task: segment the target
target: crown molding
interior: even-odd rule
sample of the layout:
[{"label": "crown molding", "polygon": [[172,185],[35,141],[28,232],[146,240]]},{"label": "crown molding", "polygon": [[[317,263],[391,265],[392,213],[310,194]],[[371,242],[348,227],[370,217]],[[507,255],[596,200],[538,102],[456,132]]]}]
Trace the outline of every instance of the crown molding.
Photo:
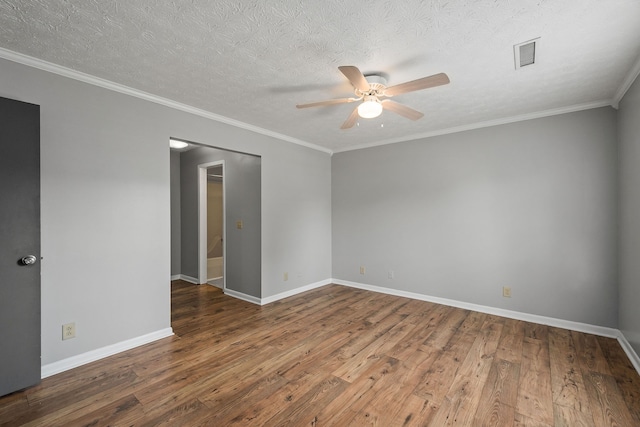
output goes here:
[{"label": "crown molding", "polygon": [[45,71],[117,92],[135,97],[161,105],[209,119],[242,129],[323,152],[333,154],[332,150],[318,145],[233,119],[185,104],[181,103],[136,89],[104,79],[26,55],[9,50],[0,47],[0,58]]},{"label": "crown molding", "polygon": [[370,148],[378,146],[405,142],[432,137],[456,133],[483,128],[507,124],[569,113],[608,106],[613,106],[613,100],[604,100],[594,102],[575,105],[514,116],[449,128],[411,135],[404,137],[390,139],[348,147],[343,149],[335,149],[334,153]]},{"label": "crown molding", "polygon": [[640,57],[639,57],[623,81],[621,85],[618,89],[613,99],[613,104],[614,108],[618,108],[619,103],[622,99],[631,86],[640,74]]},{"label": "crown molding", "polygon": [[636,62],[617,91],[613,99],[575,105],[492,120],[389,139],[332,150],[328,148],[296,138],[233,119],[185,104],[181,103],[78,71],[0,47],[0,58],[4,59],[110,90],[135,97],[242,129],[323,152],[331,155],[335,153],[357,150],[433,137],[517,122],[608,106],[617,108],[620,101],[636,79],[640,74],[640,57]]}]

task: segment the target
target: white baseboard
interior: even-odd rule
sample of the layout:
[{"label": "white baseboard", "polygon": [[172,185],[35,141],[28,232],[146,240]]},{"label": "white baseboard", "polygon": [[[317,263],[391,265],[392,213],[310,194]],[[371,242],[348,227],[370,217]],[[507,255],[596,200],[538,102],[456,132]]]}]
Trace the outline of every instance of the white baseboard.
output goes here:
[{"label": "white baseboard", "polygon": [[616,329],[560,319],[503,309],[432,296],[405,291],[353,282],[346,281],[338,279],[333,279],[333,283],[346,286],[382,293],[415,299],[480,312],[509,318],[566,329],[602,336],[613,338],[618,338],[620,332]]},{"label": "white baseboard", "polygon": [[[376,292],[420,300],[515,319],[612,338],[616,338],[627,355],[635,369],[640,375],[640,358],[621,331],[616,329],[593,325],[502,309],[410,292],[336,279],[327,279],[262,299],[233,290],[225,289],[225,294],[258,305],[265,305],[292,296],[333,283],[346,286]],[[41,378],[45,378],[88,363],[173,335],[172,327],[158,331],[101,348],[45,365],[41,366]],[[188,281],[184,278],[194,279],[187,276],[180,275],[180,279]]]},{"label": "white baseboard", "polygon": [[241,300],[243,300],[254,304],[261,305],[261,301],[260,298],[256,297],[226,288],[224,291],[225,294]]},{"label": "white baseboard", "polygon": [[620,344],[623,349],[627,355],[635,369],[640,375],[640,358],[623,333],[620,330],[619,336],[617,337]]},{"label": "white baseboard", "polygon": [[196,278],[189,276],[181,274],[179,276],[178,274],[178,279],[194,284],[200,284],[198,278]]},{"label": "white baseboard", "polygon": [[203,284],[206,285],[211,286],[219,289],[224,290],[223,286],[213,283],[209,283],[213,280],[216,280],[214,279],[210,279],[207,283]]},{"label": "white baseboard", "polygon": [[327,279],[322,281],[317,282],[298,288],[287,291],[280,293],[261,299],[261,305],[265,305],[288,297],[292,296],[327,285],[332,283],[332,279]]},{"label": "white baseboard", "polygon": [[230,296],[252,303],[259,305],[264,305],[292,296],[317,288],[328,285],[332,283],[331,279],[325,279],[325,280],[317,282],[284,292],[264,298],[259,298],[236,291],[232,290],[228,288],[224,289],[224,293]]},{"label": "white baseboard", "polygon": [[564,329],[617,339],[636,370],[640,375],[640,359],[622,332],[614,328],[605,327],[526,313],[519,312],[464,302],[405,291],[337,279],[331,279],[330,283],[376,292],[436,303],[449,306],[485,313],[513,319],[525,321]]},{"label": "white baseboard", "polygon": [[45,365],[41,366],[41,378],[45,378],[94,361],[158,340],[164,338],[174,335],[172,328],[166,328],[161,330],[144,335],[94,350]]},{"label": "white baseboard", "polygon": [[[179,275],[172,275],[171,277],[171,281],[177,280],[181,280],[194,284],[198,285],[200,284],[198,279],[197,278],[181,274],[177,274]],[[206,284],[222,289],[222,287],[217,285],[214,285],[208,282],[214,280],[222,278],[222,276],[220,277],[214,278],[208,279],[208,280]]]}]

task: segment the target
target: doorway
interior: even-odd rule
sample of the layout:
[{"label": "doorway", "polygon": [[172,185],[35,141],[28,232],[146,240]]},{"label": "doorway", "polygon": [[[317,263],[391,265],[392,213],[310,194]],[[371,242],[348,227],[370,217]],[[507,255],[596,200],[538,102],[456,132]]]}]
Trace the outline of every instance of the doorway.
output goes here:
[{"label": "doorway", "polygon": [[[172,244],[171,253],[172,257],[171,274],[172,280],[181,279],[194,284],[210,283],[209,279],[219,277],[209,275],[209,241],[207,217],[205,213],[208,175],[222,175],[223,211],[223,222],[222,233],[212,234],[211,239],[215,251],[218,235],[222,248],[222,259],[216,261],[222,264],[222,288],[225,294],[254,302],[259,301],[261,292],[261,156],[188,142],[186,147],[172,150],[170,158],[171,162]],[[215,173],[217,166],[222,173]]]},{"label": "doorway", "polygon": [[199,189],[199,284],[209,284],[225,290],[225,250],[225,209],[224,160],[222,160],[198,165],[199,179]]}]

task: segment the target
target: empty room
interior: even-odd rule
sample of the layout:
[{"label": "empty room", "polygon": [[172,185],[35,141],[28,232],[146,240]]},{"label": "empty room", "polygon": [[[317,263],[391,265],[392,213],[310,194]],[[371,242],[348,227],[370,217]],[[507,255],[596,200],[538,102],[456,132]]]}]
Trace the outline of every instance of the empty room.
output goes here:
[{"label": "empty room", "polygon": [[138,1],[128,2],[0,1],[0,426],[229,426],[640,426],[640,26],[640,2],[633,0],[418,1]]}]

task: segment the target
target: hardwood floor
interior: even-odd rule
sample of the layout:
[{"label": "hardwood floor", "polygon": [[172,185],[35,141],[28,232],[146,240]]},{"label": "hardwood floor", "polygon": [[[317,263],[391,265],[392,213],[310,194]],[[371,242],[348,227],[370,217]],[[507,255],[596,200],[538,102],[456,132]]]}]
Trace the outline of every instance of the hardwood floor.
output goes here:
[{"label": "hardwood floor", "polygon": [[233,425],[272,426],[423,426],[640,426],[640,378],[615,340],[419,301],[331,285],[261,307],[223,295],[219,289],[177,281],[172,284],[172,325],[177,335],[44,379],[40,385],[0,398],[0,425],[93,426],[128,425],[225,426]]}]

